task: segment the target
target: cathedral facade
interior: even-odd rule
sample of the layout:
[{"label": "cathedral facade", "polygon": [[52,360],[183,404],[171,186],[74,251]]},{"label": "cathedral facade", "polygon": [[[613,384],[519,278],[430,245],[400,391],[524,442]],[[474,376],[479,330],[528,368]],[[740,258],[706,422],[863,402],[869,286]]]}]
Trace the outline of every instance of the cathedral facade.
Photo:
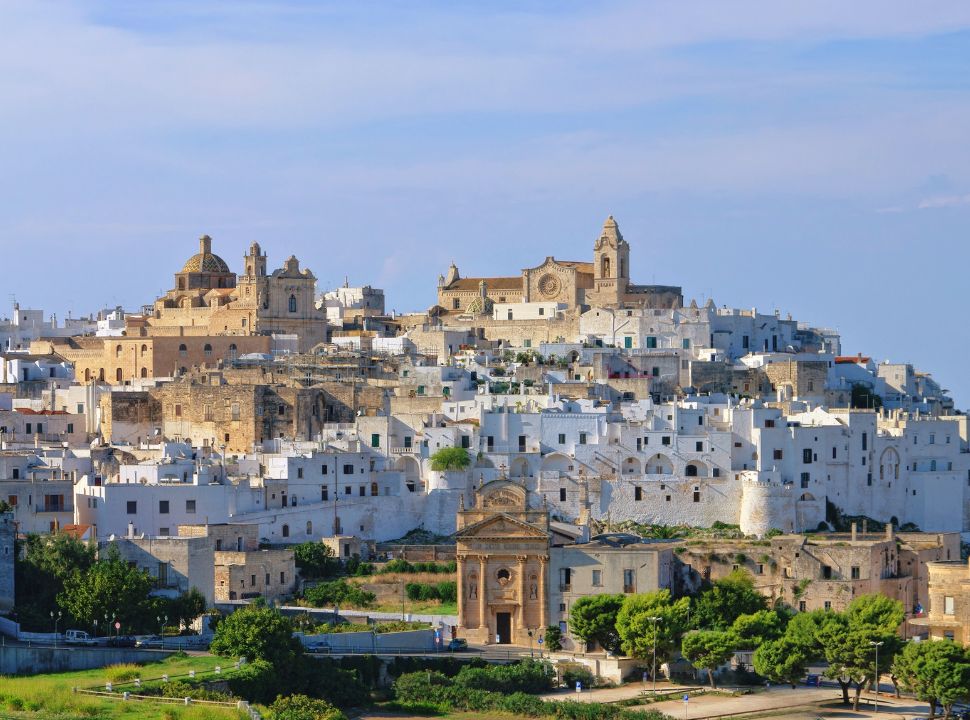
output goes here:
[{"label": "cathedral facade", "polygon": [[243,259],[244,274],[237,276],[222,258],[212,252],[212,239],[206,235],[200,239],[199,252],[188,259],[175,277],[174,287],[155,301],[152,312],[142,320],[132,318],[127,335],[253,335],[294,334],[299,337],[301,351],[305,351],[326,340],[326,317],[315,305],[316,278],[308,268],[301,269],[298,260],[293,255],[278,269],[268,273],[266,255],[255,241]]},{"label": "cathedral facade", "polygon": [[523,269],[518,277],[461,277],[457,267],[452,263],[446,276],[439,276],[437,310],[438,314],[471,315],[487,314],[494,303],[513,303],[552,302],[563,305],[568,309],[596,307],[641,307],[666,309],[681,307],[683,300],[680,287],[634,285],[630,280],[630,246],[623,237],[614,218],[609,216],[593,246],[593,262],[557,260],[550,255],[537,267]]}]

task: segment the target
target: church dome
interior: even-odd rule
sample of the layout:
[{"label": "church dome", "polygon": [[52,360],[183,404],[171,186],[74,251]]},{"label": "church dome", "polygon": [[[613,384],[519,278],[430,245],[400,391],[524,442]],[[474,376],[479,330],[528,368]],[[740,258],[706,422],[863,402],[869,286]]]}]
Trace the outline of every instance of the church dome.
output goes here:
[{"label": "church dome", "polygon": [[230,273],[229,267],[221,257],[211,252],[211,239],[208,235],[204,235],[200,240],[200,252],[189,258],[185,263],[182,269],[182,273]]}]

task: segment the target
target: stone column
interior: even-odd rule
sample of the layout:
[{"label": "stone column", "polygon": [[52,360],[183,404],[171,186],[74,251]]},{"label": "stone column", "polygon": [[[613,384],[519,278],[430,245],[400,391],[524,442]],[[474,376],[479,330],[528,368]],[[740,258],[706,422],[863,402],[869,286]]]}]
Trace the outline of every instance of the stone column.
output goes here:
[{"label": "stone column", "polygon": [[464,616],[467,606],[464,590],[465,555],[456,555],[457,575],[458,618],[458,627],[461,628],[465,627]]},{"label": "stone column", "polygon": [[483,638],[486,644],[490,642],[490,631],[488,627],[486,613],[486,557],[482,554],[479,558],[480,567],[478,587],[479,613],[479,629],[483,631]]},{"label": "stone column", "polygon": [[548,559],[544,556],[539,558],[540,565],[538,587],[538,596],[540,604],[540,632],[544,633],[547,626],[547,611],[548,599],[546,591],[546,579]]},{"label": "stone column", "polygon": [[526,619],[527,613],[527,604],[529,601],[529,596],[527,590],[527,556],[517,556],[519,577],[519,627],[516,629],[520,632],[526,631],[527,625]]}]

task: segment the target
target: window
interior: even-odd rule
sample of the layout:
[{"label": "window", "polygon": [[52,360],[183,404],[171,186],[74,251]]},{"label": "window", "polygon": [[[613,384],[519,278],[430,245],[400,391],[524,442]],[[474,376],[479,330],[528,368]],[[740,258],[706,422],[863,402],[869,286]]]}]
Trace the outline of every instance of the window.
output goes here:
[{"label": "window", "polygon": [[207,357],[211,357],[212,353],[212,348],[211,344],[206,343],[204,346],[204,355]]},{"label": "window", "polygon": [[328,466],[325,464],[321,466],[321,474],[324,475],[328,475]]},{"label": "window", "polygon": [[196,500],[192,499],[185,500],[185,510],[186,514],[196,514]]},{"label": "window", "polygon": [[187,346],[184,344],[180,344],[179,347],[179,355],[183,358],[187,356]]},{"label": "window", "polygon": [[350,495],[352,491],[350,486],[345,486],[345,495]]},{"label": "window", "polygon": [[657,349],[657,338],[654,336],[648,336],[646,339],[646,347],[649,349]]},{"label": "window", "polygon": [[304,476],[303,468],[299,467],[298,469],[297,467],[297,478],[301,480]]},{"label": "window", "polygon": [[[541,316],[545,315],[544,314],[544,308],[542,307],[541,306],[538,310],[538,314]],[[510,313],[511,315],[511,310]]]},{"label": "window", "polygon": [[327,502],[328,500],[328,489],[326,486],[322,486],[324,487],[321,487],[321,501],[323,502]]},{"label": "window", "polygon": [[29,423],[25,423],[25,433],[27,434],[31,434],[32,432],[32,423],[27,422]]},{"label": "window", "polygon": [[359,496],[364,497],[366,496],[366,487],[362,485],[362,486],[359,487]]},{"label": "window", "polygon": [[837,459],[837,449],[838,448],[834,447],[832,449],[832,460]]},{"label": "window", "polygon": [[825,602],[824,600],[824,608],[826,611],[831,610],[832,606],[831,601],[826,600]]},{"label": "window", "polygon": [[456,309],[460,309],[460,300],[456,298],[457,299],[453,299],[452,303],[453,309],[458,310]]},{"label": "window", "polygon": [[297,301],[295,295],[291,294],[289,298],[288,305],[288,309],[290,313],[297,313]]},{"label": "window", "polygon": [[[166,537],[170,535],[170,528],[166,527],[159,527],[159,536]],[[160,563],[160,568],[168,565],[165,563]]]},{"label": "window", "polygon": [[181,417],[182,415],[182,408],[181,404],[175,404],[174,409],[174,413],[176,417]]},{"label": "window", "polygon": [[424,395],[425,393],[425,386],[420,384],[417,388],[417,395]]},{"label": "window", "polygon": [[805,612],[807,608],[807,606],[806,601],[800,599],[799,604],[799,612]]},{"label": "window", "polygon": [[868,442],[868,434],[864,432],[863,434],[862,432],[862,450],[865,451],[867,450]]},{"label": "window", "polygon": [[74,431],[74,427],[73,423],[68,423],[66,432],[71,435]]},{"label": "window", "polygon": [[745,349],[749,349],[750,345],[750,339],[748,335],[743,335],[742,338],[742,348]]},{"label": "window", "polygon": [[700,501],[700,492],[696,489],[693,493],[693,502],[695,503],[699,503]]},{"label": "window", "polygon": [[354,466],[351,464],[344,464],[343,467],[343,474],[348,475],[350,475],[354,473]]},{"label": "window", "polygon": [[682,348],[685,349],[690,349],[691,345],[691,342],[689,338],[684,338],[682,341]]},{"label": "window", "polygon": [[852,580],[856,580],[860,579],[860,566],[852,566],[850,569],[850,576]]},{"label": "window", "polygon": [[929,436],[929,444],[934,446],[935,442],[935,433],[930,433]]},{"label": "window", "polygon": [[470,448],[470,436],[466,435],[461,435],[461,446],[464,450]]},{"label": "window", "polygon": [[602,584],[602,570],[592,570],[592,585],[595,587],[600,587]]},{"label": "window", "polygon": [[283,585],[285,584],[285,572],[281,571],[280,574],[280,584]]},{"label": "window", "polygon": [[698,452],[703,452],[703,441],[697,441],[695,444],[695,451]]},{"label": "window", "polygon": [[821,569],[822,573],[822,579],[832,579],[832,567],[827,565],[823,565]]},{"label": "window", "polygon": [[19,479],[20,477],[20,469],[18,468],[13,468],[12,471],[12,479]]},{"label": "window", "polygon": [[950,596],[944,596],[944,615],[955,615],[954,604],[954,597]]},{"label": "window", "polygon": [[812,450],[809,448],[805,448],[803,451],[803,464],[812,464]]},{"label": "window", "polygon": [[7,499],[8,504],[12,507],[16,507],[18,503],[18,496],[16,495],[10,495]]},{"label": "window", "polygon": [[137,514],[137,501],[127,501],[126,506],[126,511],[128,515],[132,515]]},{"label": "window", "polygon": [[251,581],[250,586],[253,587],[255,586],[256,582],[256,576],[257,575],[253,574],[251,576]]},{"label": "window", "polygon": [[566,495],[566,489],[564,488],[560,488],[559,492],[559,496],[560,502],[565,502],[567,498]]},{"label": "window", "polygon": [[635,498],[634,496],[635,501],[642,501],[642,487],[638,486],[636,486],[634,490],[634,492]]},{"label": "window", "polygon": [[494,436],[487,436],[486,440],[487,450],[491,452],[494,448]]},{"label": "window", "polygon": [[407,449],[411,449],[413,446],[413,437],[411,436],[405,436],[404,439],[404,447]]},{"label": "window", "polygon": [[775,449],[773,452],[773,459],[776,460],[782,460],[783,458],[783,450],[781,449]]},{"label": "window", "polygon": [[169,514],[169,500],[159,500],[159,514]]},{"label": "window", "polygon": [[288,524],[284,524],[282,527],[282,537],[287,538],[290,536],[290,532]]},{"label": "window", "polygon": [[623,569],[623,593],[630,593],[635,592],[635,575],[633,569]]},{"label": "window", "polygon": [[669,436],[662,436],[661,440],[663,446],[670,446],[671,444],[671,437]]},{"label": "window", "polygon": [[805,489],[809,487],[810,477],[810,473],[803,472],[800,479],[801,481],[801,489]]},{"label": "window", "polygon": [[231,403],[231,420],[236,421],[240,420],[240,403]]},{"label": "window", "polygon": [[558,444],[561,445],[565,445],[566,441],[566,436],[564,433],[560,433],[559,435],[558,433]]},{"label": "window", "polygon": [[764,573],[764,565],[760,563],[756,565],[756,574],[761,575],[765,574]]},{"label": "window", "polygon": [[587,433],[584,432],[579,434],[579,444],[584,445],[587,443]]}]

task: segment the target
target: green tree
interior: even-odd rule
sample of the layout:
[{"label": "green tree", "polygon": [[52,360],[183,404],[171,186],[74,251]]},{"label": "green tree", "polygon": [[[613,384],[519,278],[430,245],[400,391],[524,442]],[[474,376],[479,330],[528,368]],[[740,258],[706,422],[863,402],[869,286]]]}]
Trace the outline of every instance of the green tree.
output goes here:
[{"label": "green tree", "polygon": [[807,673],[807,666],[811,659],[809,649],[805,646],[786,637],[765,642],[758,647],[754,654],[753,661],[755,672],[769,680],[778,683],[789,683],[794,690],[799,680]]},{"label": "green tree", "polygon": [[321,542],[308,541],[293,546],[295,564],[302,577],[309,579],[313,579],[336,576],[340,570],[340,562],[335,557],[332,549]]},{"label": "green tree", "polygon": [[156,622],[154,614],[155,605],[148,596],[154,585],[154,579],[145,571],[131,566],[121,558],[116,548],[112,545],[106,558],[97,561],[86,570],[75,570],[64,582],[63,591],[57,595],[57,602],[64,611],[86,627],[92,626],[94,620],[102,618],[107,614],[116,619],[124,626],[137,632],[154,628]]},{"label": "green tree", "polygon": [[731,659],[734,653],[734,643],[735,639],[731,632],[701,630],[703,631],[693,631],[685,635],[682,642],[682,655],[697,668],[707,670],[711,687],[716,688],[713,671]]},{"label": "green tree", "polygon": [[188,627],[200,616],[206,611],[207,605],[205,598],[197,588],[193,587],[187,592],[183,593],[167,602],[167,614],[170,623],[182,627]]},{"label": "green tree", "polygon": [[891,670],[898,678],[903,689],[912,692],[916,698],[929,703],[929,716],[934,718],[937,704],[942,705],[946,718],[950,718],[954,703],[970,700],[970,658],[965,650],[950,640],[932,640],[907,643],[895,659]]},{"label": "green tree", "polygon": [[543,637],[546,651],[554,652],[562,649],[561,639],[562,635],[561,629],[555,625],[550,625],[545,630],[544,637]]},{"label": "green tree", "polygon": [[75,569],[84,573],[96,560],[96,550],[94,545],[88,545],[66,534],[39,535],[29,534],[24,540],[18,541],[15,556],[15,603],[18,620],[25,630],[51,630],[49,612],[58,610],[57,595],[63,591],[65,581]]},{"label": "green tree", "polygon": [[785,630],[784,638],[790,642],[801,647],[811,662],[824,659],[824,649],[819,641],[818,636],[819,631],[831,616],[830,612],[820,609],[812,611],[798,613],[791,618]]},{"label": "green tree", "polygon": [[303,597],[315,607],[322,607],[333,606],[335,610],[335,619],[339,614],[340,607],[350,606],[363,608],[373,605],[376,599],[374,594],[344,580],[340,579],[321,583],[306,589]]},{"label": "green tree", "polygon": [[[680,643],[680,638],[687,626],[687,617],[690,606],[690,599],[686,597],[673,601],[669,590],[664,589],[655,592],[625,596],[623,604],[617,616],[616,627],[622,643],[621,647],[626,654],[639,658],[653,658],[655,638],[657,658],[669,658]],[[660,621],[653,622],[650,617],[658,617]]]},{"label": "green tree", "polygon": [[211,652],[223,656],[266,660],[280,671],[299,660],[304,654],[302,643],[293,636],[293,626],[291,621],[276,610],[258,605],[247,605],[229,615],[219,623],[210,647]]},{"label": "green tree", "polygon": [[[817,637],[824,651],[824,655],[829,664],[829,675],[838,681],[843,693],[843,703],[849,704],[848,690],[853,683],[855,687],[853,706],[856,710],[864,684],[877,674],[888,670],[902,642],[896,632],[904,617],[901,603],[881,595],[863,595],[852,601],[844,613],[831,613],[817,633]],[[879,643],[879,668],[875,664],[875,643]]]},{"label": "green tree", "polygon": [[692,607],[691,618],[692,627],[708,629],[728,630],[739,616],[754,613],[766,609],[766,600],[755,588],[751,576],[740,568],[721,580],[715,581],[711,587],[699,596]]},{"label": "green tree", "polygon": [[272,720],[346,720],[346,715],[326,701],[309,697],[305,695],[298,694],[286,696],[279,696],[270,707],[271,716]]},{"label": "green tree", "polygon": [[853,383],[851,391],[851,407],[854,408],[879,410],[883,405],[883,401],[881,396],[874,393],[872,386],[864,383]]},{"label": "green tree", "polygon": [[736,639],[736,647],[740,649],[751,650],[755,649],[763,643],[776,639],[781,636],[784,628],[782,619],[777,612],[770,610],[762,610],[755,613],[742,615],[736,618],[730,630]]},{"label": "green tree", "polygon": [[569,618],[572,633],[586,642],[593,641],[612,653],[618,652],[622,644],[616,628],[617,616],[623,604],[625,595],[618,595],[601,594],[584,597],[575,602],[570,609]]},{"label": "green tree", "polygon": [[435,452],[431,457],[431,469],[434,471],[453,471],[464,470],[469,466],[471,458],[466,450],[456,447],[450,448],[443,448]]}]

